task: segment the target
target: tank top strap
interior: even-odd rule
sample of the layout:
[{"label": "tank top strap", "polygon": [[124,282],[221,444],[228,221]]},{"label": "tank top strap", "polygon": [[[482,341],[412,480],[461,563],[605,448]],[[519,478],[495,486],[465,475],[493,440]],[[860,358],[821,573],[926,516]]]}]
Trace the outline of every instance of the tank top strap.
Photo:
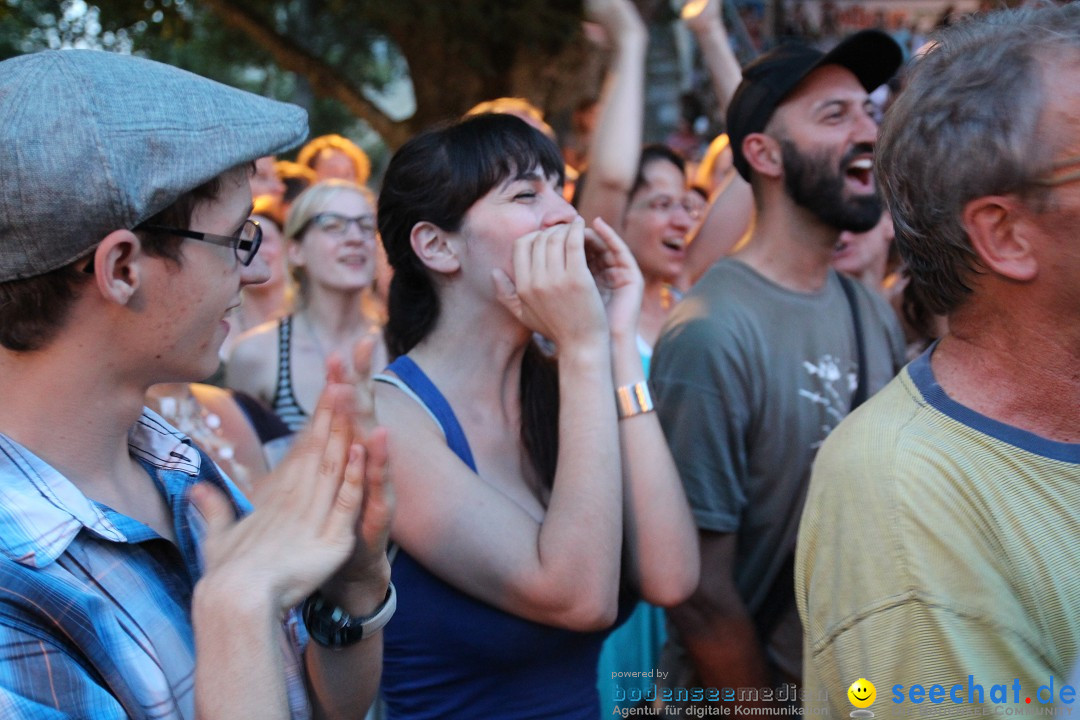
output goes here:
[{"label": "tank top strap", "polygon": [[466,436],[448,401],[417,364],[409,357],[402,355],[392,362],[386,369],[395,373],[431,413],[443,429],[449,448],[475,473],[477,469]]},{"label": "tank top strap", "polygon": [[275,391],[271,404],[271,408],[292,431],[297,432],[307,424],[307,415],[294,396],[291,379],[291,347],[292,315],[287,315],[278,321],[278,371]]},{"label": "tank top strap", "polygon": [[289,383],[290,377],[290,358],[291,336],[292,315],[286,315],[279,319],[278,328],[278,384],[279,388]]}]

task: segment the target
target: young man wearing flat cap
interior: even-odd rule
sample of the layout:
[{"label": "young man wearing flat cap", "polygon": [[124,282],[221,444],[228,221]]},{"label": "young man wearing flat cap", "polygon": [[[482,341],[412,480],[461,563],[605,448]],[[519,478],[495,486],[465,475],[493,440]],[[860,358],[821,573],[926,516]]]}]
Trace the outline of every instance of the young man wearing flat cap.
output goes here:
[{"label": "young man wearing flat cap", "polygon": [[362,717],[376,686],[381,660],[381,627],[393,611],[394,597],[384,550],[392,502],[384,480],[385,434],[359,435],[353,387],[330,382],[308,432],[251,505],[197,446],[142,405],[147,387],[162,381],[194,381],[211,374],[241,288],[269,277],[257,254],[262,232],[252,220],[248,178],[254,159],[294,147],[306,136],[305,112],[147,60],[90,50],[30,54],[0,63],[0,470],[0,716],[26,718],[247,718]]},{"label": "young man wearing flat cap", "polygon": [[690,600],[669,612],[673,638],[665,654],[675,706],[680,688],[701,688],[707,702],[710,688],[786,688],[770,697],[787,702],[794,700],[788,684],[801,676],[801,632],[792,590],[795,537],[813,456],[824,437],[852,407],[890,380],[902,358],[902,334],[888,305],[855,283],[845,283],[829,264],[841,230],[864,231],[876,224],[883,210],[871,172],[877,131],[867,93],[890,78],[901,65],[901,49],[884,33],[868,31],[849,37],[828,54],[800,45],[783,45],[747,66],[727,113],[735,166],[754,191],[756,215],[752,237],[745,249],[713,266],[672,314],[656,348],[651,374],[662,421],[700,530],[703,580]]}]

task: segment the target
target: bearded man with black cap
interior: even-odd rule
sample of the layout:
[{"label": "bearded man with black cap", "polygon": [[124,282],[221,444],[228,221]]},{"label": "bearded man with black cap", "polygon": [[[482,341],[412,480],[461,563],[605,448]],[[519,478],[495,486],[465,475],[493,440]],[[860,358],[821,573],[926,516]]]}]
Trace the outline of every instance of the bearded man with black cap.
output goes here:
[{"label": "bearded man with black cap", "polygon": [[0,716],[25,718],[261,718],[362,717],[375,692],[381,665],[381,628],[396,606],[385,550],[392,500],[385,478],[385,432],[361,433],[354,387],[335,369],[309,429],[280,467],[263,482],[253,506],[203,451],[142,404],[148,387],[159,382],[200,380],[211,374],[243,287],[268,279],[248,181],[255,159],[295,147],[307,133],[306,113],[297,107],[261,98],[159,63],[112,53],[71,50],[27,55],[0,62],[0,450]]},{"label": "bearded man with black cap", "polygon": [[[827,54],[802,45],[783,45],[748,65],[727,113],[735,166],[753,188],[757,216],[746,248],[715,264],[674,311],[657,345],[651,376],[661,420],[694,512],[701,538],[702,580],[692,599],[668,612],[673,638],[665,652],[668,704],[678,705],[680,698],[721,699],[708,688],[783,688],[757,693],[757,700],[794,701],[789,684],[801,676],[801,630],[793,596],[793,551],[810,469],[817,448],[840,419],[893,376],[903,357],[902,335],[889,306],[855,283],[845,282],[829,265],[841,230],[866,231],[878,221],[882,208],[872,173],[877,128],[867,94],[898,71],[902,50],[883,32],[867,31],[851,36]],[[752,692],[738,699],[754,701]]]}]

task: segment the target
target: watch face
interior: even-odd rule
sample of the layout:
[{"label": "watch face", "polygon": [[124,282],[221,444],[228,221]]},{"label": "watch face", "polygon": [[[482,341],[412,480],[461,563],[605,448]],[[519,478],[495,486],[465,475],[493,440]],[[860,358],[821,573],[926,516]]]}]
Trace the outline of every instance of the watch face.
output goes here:
[{"label": "watch face", "polygon": [[396,590],[391,582],[383,601],[373,614],[367,617],[352,617],[340,607],[327,602],[320,592],[316,591],[304,603],[301,614],[309,635],[315,642],[325,647],[336,648],[345,647],[372,635],[386,625],[392,617],[396,609]]},{"label": "watch face", "polygon": [[[303,606],[302,616],[309,635],[315,642],[326,647],[337,648],[341,647],[349,642],[349,623],[350,617],[340,608],[327,603],[319,592],[310,596]],[[359,635],[363,632],[358,627]],[[362,638],[357,637],[354,641]]]}]

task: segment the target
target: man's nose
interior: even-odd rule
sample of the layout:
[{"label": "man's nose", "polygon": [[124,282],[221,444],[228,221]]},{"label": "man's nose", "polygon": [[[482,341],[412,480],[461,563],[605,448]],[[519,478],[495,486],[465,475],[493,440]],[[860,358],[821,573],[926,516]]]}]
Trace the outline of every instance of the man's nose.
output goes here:
[{"label": "man's nose", "polygon": [[871,108],[864,108],[859,111],[854,130],[854,143],[867,144],[873,146],[876,142],[878,135],[879,127]]}]

